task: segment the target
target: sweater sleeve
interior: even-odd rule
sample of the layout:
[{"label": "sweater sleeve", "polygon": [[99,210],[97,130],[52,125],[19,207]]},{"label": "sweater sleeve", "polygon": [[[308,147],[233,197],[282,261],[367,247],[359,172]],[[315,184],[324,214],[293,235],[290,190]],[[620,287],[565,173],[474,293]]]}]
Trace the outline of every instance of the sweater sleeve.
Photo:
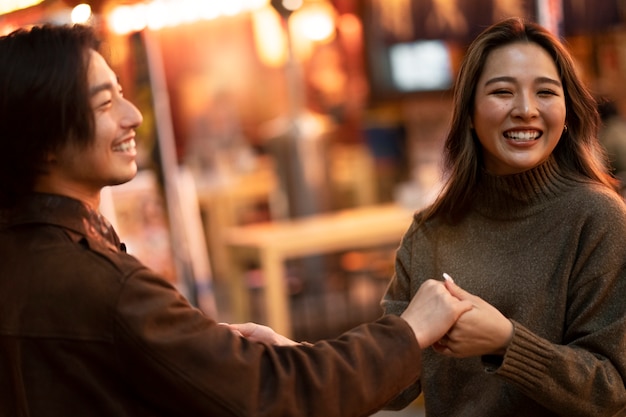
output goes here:
[{"label": "sweater sleeve", "polygon": [[399,317],[386,317],[372,323],[362,325],[333,340],[318,342],[311,346],[277,347],[252,342],[234,335],[228,328],[219,325],[192,307],[167,283],[146,270],[135,273],[126,283],[119,300],[116,324],[118,329],[117,354],[128,369],[130,386],[155,407],[170,415],[269,416],[364,416],[373,413],[404,388],[416,380],[421,364],[420,348],[410,326]]},{"label": "sweater sleeve", "polygon": [[626,223],[624,209],[608,202],[585,220],[581,230],[577,259],[571,272],[564,332],[560,343],[554,343],[514,320],[514,336],[500,366],[493,367],[495,374],[512,382],[527,395],[560,415],[575,416],[603,416],[626,415],[626,357],[623,350],[626,345],[626,304],[623,299],[626,294]]},{"label": "sweater sleeve", "polygon": [[[524,393],[546,407],[565,416],[617,416],[626,411],[626,399],[623,378],[609,357],[598,356],[573,344],[566,346],[554,344],[536,335],[515,321],[515,336],[500,366],[487,366],[487,370],[514,383]],[[619,356],[616,350],[612,357]],[[581,402],[581,398],[588,399]]]}]

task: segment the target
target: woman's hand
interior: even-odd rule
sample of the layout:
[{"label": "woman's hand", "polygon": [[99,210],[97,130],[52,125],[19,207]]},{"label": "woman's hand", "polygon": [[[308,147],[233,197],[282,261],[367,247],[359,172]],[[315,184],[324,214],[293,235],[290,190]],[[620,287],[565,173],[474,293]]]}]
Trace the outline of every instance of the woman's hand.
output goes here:
[{"label": "woman's hand", "polygon": [[479,297],[473,295],[457,286],[451,279],[447,279],[445,285],[451,294],[461,300],[466,300],[472,303],[472,309],[461,315],[454,325],[433,347],[436,352],[453,357],[467,357],[487,355],[504,355],[513,335],[513,324],[497,309]]},{"label": "woman's hand", "polygon": [[229,327],[235,333],[252,341],[265,343],[278,346],[286,346],[299,345],[300,343],[294,341],[284,336],[277,333],[270,327],[250,322],[246,323],[240,324],[223,324]]}]

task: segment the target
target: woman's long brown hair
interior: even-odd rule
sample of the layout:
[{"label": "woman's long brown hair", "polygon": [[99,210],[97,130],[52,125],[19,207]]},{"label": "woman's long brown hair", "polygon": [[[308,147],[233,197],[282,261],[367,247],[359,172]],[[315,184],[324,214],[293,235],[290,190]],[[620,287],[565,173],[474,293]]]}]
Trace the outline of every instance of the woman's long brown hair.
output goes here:
[{"label": "woman's long brown hair", "polygon": [[419,221],[422,223],[434,217],[440,216],[446,221],[452,223],[459,221],[471,206],[483,164],[480,144],[471,127],[476,87],[488,56],[494,49],[516,42],[532,42],[543,48],[553,59],[560,75],[565,94],[566,114],[566,128],[553,153],[559,167],[566,173],[581,175],[617,191],[619,182],[610,174],[606,154],[598,139],[598,131],[600,124],[596,101],[577,75],[573,59],[565,48],[552,34],[542,27],[519,18],[511,18],[493,25],[477,37],[469,47],[460,68],[455,87],[453,117],[444,148],[444,170],[446,178],[442,193],[430,207],[421,214]]}]

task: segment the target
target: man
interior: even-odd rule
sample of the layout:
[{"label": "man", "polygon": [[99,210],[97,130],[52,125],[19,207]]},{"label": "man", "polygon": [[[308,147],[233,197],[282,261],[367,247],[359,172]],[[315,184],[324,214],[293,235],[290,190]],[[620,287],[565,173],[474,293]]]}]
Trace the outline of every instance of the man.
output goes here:
[{"label": "man", "polygon": [[125,252],[116,234],[98,211],[101,187],[128,182],[136,173],[135,130],[143,119],[137,108],[124,98],[116,76],[99,53],[92,31],[88,27],[40,27],[0,37],[0,199],[0,372],[0,416],[245,416],[358,416],[372,413],[419,377],[421,350],[438,340],[471,305],[453,298],[441,282],[428,281],[402,316],[387,317],[351,330],[337,339],[308,345],[297,344],[259,325],[222,326],[193,307],[169,284]]}]

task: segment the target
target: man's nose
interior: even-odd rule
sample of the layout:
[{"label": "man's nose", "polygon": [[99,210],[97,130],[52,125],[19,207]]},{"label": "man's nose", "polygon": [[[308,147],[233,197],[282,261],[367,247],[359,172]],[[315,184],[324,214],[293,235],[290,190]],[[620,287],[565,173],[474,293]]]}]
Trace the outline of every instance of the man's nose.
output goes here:
[{"label": "man's nose", "polygon": [[139,110],[134,104],[127,100],[125,100],[124,113],[124,125],[131,128],[135,128],[139,126],[143,121],[143,116]]}]

